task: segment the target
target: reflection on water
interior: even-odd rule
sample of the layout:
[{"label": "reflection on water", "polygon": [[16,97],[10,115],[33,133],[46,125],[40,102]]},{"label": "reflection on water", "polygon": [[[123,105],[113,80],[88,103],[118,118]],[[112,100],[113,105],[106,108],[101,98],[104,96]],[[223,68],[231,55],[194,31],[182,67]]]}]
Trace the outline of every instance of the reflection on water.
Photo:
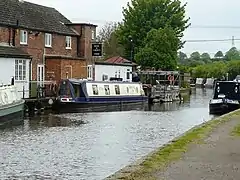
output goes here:
[{"label": "reflection on water", "polygon": [[162,105],[156,104],[152,106],[145,105],[142,110],[140,109],[128,111],[116,112],[90,113],[69,114],[55,115],[44,115],[37,117],[27,118],[22,121],[16,126],[0,126],[0,179],[27,179],[25,178],[40,179],[102,179],[139,158],[143,156],[194,126],[199,124],[212,118],[208,112],[208,103],[213,91],[209,90],[196,89],[185,103],[167,103]]}]

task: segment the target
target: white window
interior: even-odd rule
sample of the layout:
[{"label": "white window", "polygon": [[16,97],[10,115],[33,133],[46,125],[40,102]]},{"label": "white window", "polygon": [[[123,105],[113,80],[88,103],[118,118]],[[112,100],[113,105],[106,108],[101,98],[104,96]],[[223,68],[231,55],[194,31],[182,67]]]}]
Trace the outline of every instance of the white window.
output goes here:
[{"label": "white window", "polygon": [[42,86],[44,85],[45,73],[45,66],[42,64],[38,64],[37,67],[37,80],[39,85]]},{"label": "white window", "polygon": [[71,36],[66,36],[66,49],[71,49]]},{"label": "white window", "polygon": [[28,38],[28,34],[27,31],[23,30],[20,30],[20,44],[25,44],[26,46]]},{"label": "white window", "polygon": [[93,69],[92,65],[88,65],[87,68],[87,77],[88,79],[92,79],[93,77],[92,78],[93,74]]},{"label": "white window", "polygon": [[15,80],[20,80],[18,81],[25,80],[26,80],[26,60],[15,60]]},{"label": "white window", "polygon": [[95,32],[96,31],[92,30],[92,40],[96,39],[95,38]]},{"label": "white window", "polygon": [[45,47],[52,47],[52,34],[46,33],[45,34]]}]

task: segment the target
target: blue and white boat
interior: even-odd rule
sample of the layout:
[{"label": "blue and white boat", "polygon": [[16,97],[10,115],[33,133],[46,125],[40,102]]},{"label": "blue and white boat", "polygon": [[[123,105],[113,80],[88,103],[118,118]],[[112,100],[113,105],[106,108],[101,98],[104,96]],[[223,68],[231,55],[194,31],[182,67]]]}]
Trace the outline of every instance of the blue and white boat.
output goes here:
[{"label": "blue and white boat", "polygon": [[108,81],[90,81],[78,79],[65,79],[60,84],[59,91],[59,95],[53,105],[53,110],[57,112],[84,112],[88,110],[93,111],[105,111],[105,109],[109,109],[116,110],[116,108],[120,108],[125,105],[142,104],[148,100],[148,98],[145,94],[141,83],[137,82]]}]

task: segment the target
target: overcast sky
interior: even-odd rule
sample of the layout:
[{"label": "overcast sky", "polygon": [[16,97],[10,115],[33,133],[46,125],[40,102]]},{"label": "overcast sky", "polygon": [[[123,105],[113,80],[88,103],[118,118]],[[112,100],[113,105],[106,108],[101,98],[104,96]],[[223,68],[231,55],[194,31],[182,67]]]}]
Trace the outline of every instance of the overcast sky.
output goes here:
[{"label": "overcast sky", "polygon": [[[187,8],[186,10],[187,16],[191,18],[192,28],[186,30],[184,39],[187,40],[212,39],[231,39],[233,35],[236,39],[240,38],[240,28],[198,28],[198,26],[228,26],[240,27],[240,22],[238,18],[240,13],[239,9],[240,5],[240,1],[236,0],[182,0],[182,2],[188,2]],[[87,22],[97,24],[100,29],[102,25],[110,21],[121,21],[122,17],[122,7],[126,5],[129,0],[27,0],[27,1],[53,7],[57,9],[69,19],[74,22]],[[221,50],[225,52],[233,46],[231,41],[226,42],[216,42],[186,43],[183,51],[189,54],[194,51],[207,52],[212,55],[216,53],[216,51]],[[240,41],[235,40],[235,45],[238,49],[240,46]]]}]

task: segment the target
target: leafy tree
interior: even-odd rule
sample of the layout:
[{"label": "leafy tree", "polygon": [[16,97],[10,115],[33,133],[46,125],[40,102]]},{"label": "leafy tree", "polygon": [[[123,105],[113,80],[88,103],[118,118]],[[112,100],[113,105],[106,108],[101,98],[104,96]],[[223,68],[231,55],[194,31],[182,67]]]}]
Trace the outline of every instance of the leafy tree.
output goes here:
[{"label": "leafy tree", "polygon": [[226,54],[225,57],[226,55],[226,60],[230,61],[231,60],[240,60],[240,54],[236,47],[232,47]]},{"label": "leafy tree", "polygon": [[201,56],[199,52],[195,51],[197,52],[193,52],[190,56],[191,61],[192,60],[199,61],[201,60]]},{"label": "leafy tree", "polygon": [[186,54],[180,51],[178,54],[178,62],[181,64],[187,64],[188,60],[188,58]]},{"label": "leafy tree", "polygon": [[123,46],[119,44],[116,34],[116,31],[118,27],[118,24],[113,22],[112,23],[108,23],[104,25],[102,29],[100,31],[97,37],[97,41],[102,42],[103,44],[103,49],[104,59],[115,56],[122,56],[124,55],[124,51]]},{"label": "leafy tree", "polygon": [[201,60],[205,63],[210,63],[211,62],[211,58],[209,54],[207,53],[203,53],[201,56]]},{"label": "leafy tree", "polygon": [[[179,40],[175,33],[173,29],[169,27],[165,27],[164,29],[153,29],[148,33],[146,38],[144,42],[145,46],[142,48],[140,50],[136,55],[135,59],[138,61],[136,62],[142,65],[142,64],[144,60],[147,56],[151,55],[151,56],[147,58],[150,65],[156,69],[168,70],[172,70],[176,68],[177,60],[177,53],[179,42]],[[151,61],[149,61],[150,57]]]},{"label": "leafy tree", "polygon": [[[185,8],[186,4],[182,5],[180,0],[131,0],[131,6],[129,2],[126,8],[124,8],[123,13],[124,18],[122,23],[117,31],[117,35],[120,43],[123,45],[126,52],[126,56],[130,57],[131,44],[129,38],[130,35],[133,39],[134,45],[134,50],[135,54],[138,54],[136,57],[140,57],[138,53],[142,54],[145,50],[141,49],[145,47],[145,40],[149,32],[153,29],[157,30],[160,29],[165,29],[165,27],[171,27],[172,30],[174,30],[176,37],[179,39],[178,44],[178,48],[168,49],[169,52],[175,51],[179,49],[183,46],[184,42],[180,41],[183,36],[184,30],[189,26],[188,21],[190,20],[185,18]],[[168,57],[169,53],[165,50],[166,51],[161,50],[162,56]],[[169,46],[167,41],[160,43],[164,46]]]},{"label": "leafy tree", "polygon": [[221,51],[219,51],[213,56],[218,59],[219,58],[223,58],[224,56],[223,52]]}]

